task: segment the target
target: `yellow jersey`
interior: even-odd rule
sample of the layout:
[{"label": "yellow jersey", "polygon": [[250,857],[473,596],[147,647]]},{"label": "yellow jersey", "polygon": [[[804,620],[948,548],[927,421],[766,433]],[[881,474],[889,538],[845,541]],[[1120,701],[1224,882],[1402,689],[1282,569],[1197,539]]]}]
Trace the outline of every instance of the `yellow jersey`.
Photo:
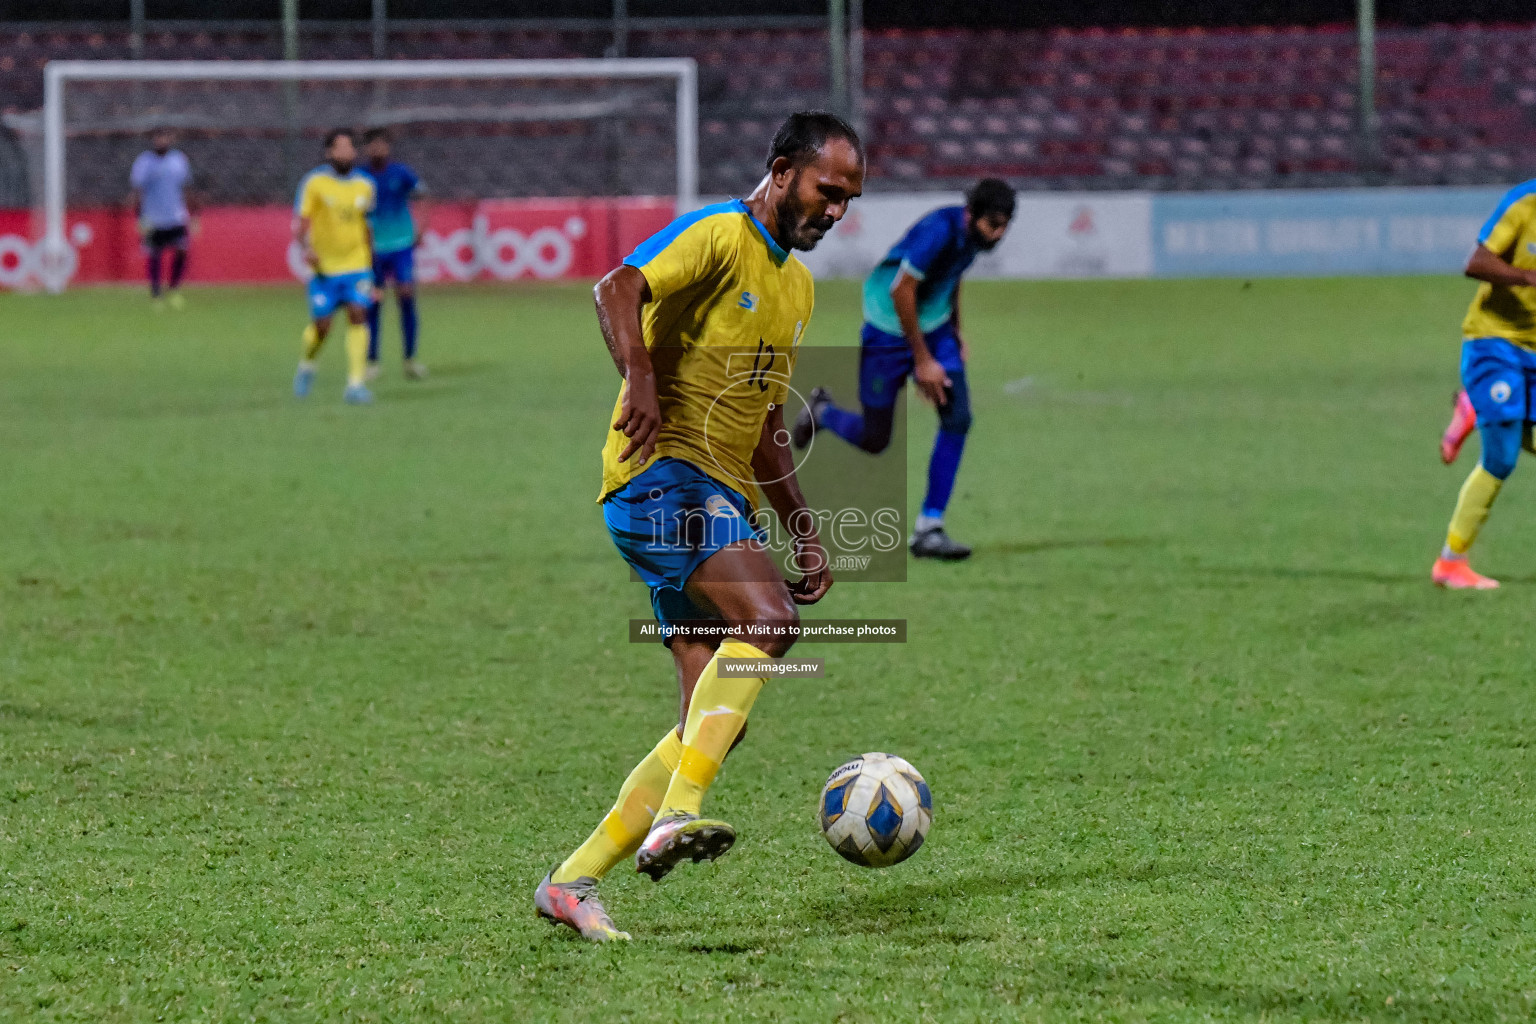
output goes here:
[{"label": "yellow jersey", "polygon": [[797,350],[813,309],[814,287],[810,272],[793,254],[785,251],[739,199],[687,213],[639,246],[623,263],[641,270],[653,298],[642,310],[642,332],[653,365],[662,421],[653,458],[642,465],[637,454],[621,464],[617,459],[630,440],[612,427],[622,409],[622,384],[603,452],[602,501],[663,456],[685,460],[758,506],[756,482],[751,463],[769,409],[786,401]]},{"label": "yellow jersey", "polygon": [[[1465,337],[1501,337],[1527,349],[1536,350],[1536,288],[1497,286],[1484,281],[1479,288],[1464,320],[1462,330]],[[1536,179],[1514,187],[1502,199],[1479,233],[1478,242],[1516,268],[1524,270],[1536,269]]]},{"label": "yellow jersey", "polygon": [[317,257],[319,274],[329,276],[372,270],[372,254],[366,217],[373,208],[375,199],[374,185],[368,177],[355,169],[345,176],[338,175],[332,167],[326,165],[314,170],[303,179],[298,192],[295,214],[310,221],[310,243]]}]

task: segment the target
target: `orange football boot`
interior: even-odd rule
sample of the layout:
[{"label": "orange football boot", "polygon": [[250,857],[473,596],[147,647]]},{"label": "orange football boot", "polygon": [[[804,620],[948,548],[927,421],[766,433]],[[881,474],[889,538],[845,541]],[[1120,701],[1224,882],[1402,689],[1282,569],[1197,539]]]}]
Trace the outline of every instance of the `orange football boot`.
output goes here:
[{"label": "orange football boot", "polygon": [[1432,578],[1435,585],[1448,589],[1464,589],[1487,590],[1499,588],[1500,583],[1496,580],[1478,573],[1470,567],[1469,561],[1465,557],[1457,558],[1439,557],[1432,568]]},{"label": "orange football boot", "polygon": [[585,939],[596,942],[631,939],[631,935],[617,929],[596,894],[596,879],[585,875],[567,883],[552,883],[552,872],[540,882],[535,893],[535,907],[537,915],[555,924],[563,924],[575,930]]},{"label": "orange football boot", "polygon": [[715,860],[730,850],[736,839],[734,828],[722,821],[702,818],[689,814],[680,814],[662,819],[654,824],[636,853],[636,870],[658,882],[682,861],[689,860],[695,863]]}]

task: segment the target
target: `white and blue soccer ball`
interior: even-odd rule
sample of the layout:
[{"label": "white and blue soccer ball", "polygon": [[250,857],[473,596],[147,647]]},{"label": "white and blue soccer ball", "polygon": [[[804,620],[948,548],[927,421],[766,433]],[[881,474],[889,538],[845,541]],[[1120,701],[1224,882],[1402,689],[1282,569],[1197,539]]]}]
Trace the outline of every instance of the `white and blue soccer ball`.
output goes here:
[{"label": "white and blue soccer ball", "polygon": [[897,864],[915,853],[924,841],[932,820],[932,795],[924,778],[911,764],[898,756],[882,753],[868,753],[834,770],[823,790],[818,811],[822,831],[829,844],[846,859],[863,867],[880,868]]}]

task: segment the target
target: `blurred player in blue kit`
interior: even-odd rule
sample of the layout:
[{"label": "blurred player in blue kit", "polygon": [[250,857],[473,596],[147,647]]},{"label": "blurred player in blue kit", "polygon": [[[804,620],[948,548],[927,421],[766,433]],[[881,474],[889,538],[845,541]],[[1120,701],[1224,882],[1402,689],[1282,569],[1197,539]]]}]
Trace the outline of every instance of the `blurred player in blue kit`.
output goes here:
[{"label": "blurred player in blue kit", "polygon": [[1015,211],[1015,191],[1002,180],[987,178],[972,186],[963,205],[936,209],[916,222],[866,278],[863,293],[864,324],[861,337],[859,413],[838,408],[827,388],[814,388],[793,429],[792,443],[803,450],[821,428],[874,455],[884,451],[891,439],[896,401],[910,374],[920,395],[939,410],[939,428],[929,464],[927,492],[908,545],[914,556],[956,561],[970,556],[971,548],[948,537],[942,522],[954,485],[972,416],[965,370],[967,348],[959,333],[959,284],[978,253],[993,249],[1003,239]]},{"label": "blurred player in blue kit", "polygon": [[414,286],[414,250],[420,240],[420,233],[412,213],[411,203],[424,191],[421,179],[410,166],[392,159],[390,134],[384,128],[373,128],[364,133],[364,152],[367,160],[359,170],[374,182],[376,196],[374,208],[369,218],[373,234],[373,277],[378,296],[368,311],[369,340],[367,377],[371,380],[379,374],[382,301],[386,287],[392,283],[400,316],[403,343],[404,373],[408,381],[425,378],[426,369],[417,357],[419,324]]}]

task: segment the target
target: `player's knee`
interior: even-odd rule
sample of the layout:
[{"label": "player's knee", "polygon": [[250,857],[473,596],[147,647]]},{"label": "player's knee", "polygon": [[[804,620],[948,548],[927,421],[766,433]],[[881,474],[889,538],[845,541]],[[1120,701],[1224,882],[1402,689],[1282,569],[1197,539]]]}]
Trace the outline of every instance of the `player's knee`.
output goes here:
[{"label": "player's knee", "polygon": [[1500,480],[1505,480],[1511,475],[1515,467],[1515,458],[1492,453],[1485,453],[1481,460],[1484,470]]},{"label": "player's knee", "polygon": [[1507,479],[1514,470],[1518,456],[1518,448],[1512,451],[1506,451],[1494,449],[1485,449],[1481,459],[1481,463],[1484,470],[1493,476],[1501,480]]},{"label": "player's knee", "polygon": [[968,406],[960,406],[952,402],[941,411],[940,420],[940,429],[946,433],[963,435],[968,432],[972,424],[972,415]]},{"label": "player's knee", "polygon": [[1482,429],[1482,452],[1481,463],[1484,470],[1500,480],[1507,479],[1515,468],[1521,447],[1522,425],[1518,423],[1504,424],[1489,424]]},{"label": "player's knee", "polygon": [[795,642],[795,632],[799,625],[799,611],[785,588],[774,588],[780,592],[765,598],[755,611],[751,644],[766,654],[775,658],[783,656]]},{"label": "player's knee", "polygon": [[859,447],[867,453],[878,455],[888,448],[892,438],[894,418],[894,406],[890,409],[866,408],[864,412],[863,425]]},{"label": "player's knee", "polygon": [[859,448],[872,455],[878,455],[887,449],[891,440],[891,433],[889,428],[882,430],[866,426],[860,438]]},{"label": "player's knee", "polygon": [[405,300],[410,299],[414,297],[414,285],[410,283],[401,283],[397,282],[395,286],[396,295],[398,299]]}]

